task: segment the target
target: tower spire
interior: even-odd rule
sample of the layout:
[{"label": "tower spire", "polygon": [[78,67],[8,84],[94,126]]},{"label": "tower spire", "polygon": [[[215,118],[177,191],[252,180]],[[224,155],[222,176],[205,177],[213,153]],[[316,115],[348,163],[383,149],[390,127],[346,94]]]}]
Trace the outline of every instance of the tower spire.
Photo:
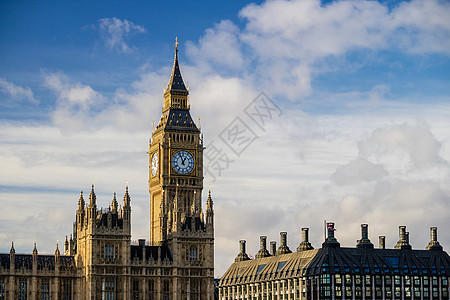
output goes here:
[{"label": "tower spire", "polygon": [[96,205],[96,196],[94,190],[94,185],[92,182],[91,192],[89,197],[90,203],[89,201],[89,206],[92,207]]},{"label": "tower spire", "polygon": [[116,213],[117,211],[118,203],[116,197],[116,193],[114,190],[114,194],[113,199],[111,205],[111,206],[113,213]]},{"label": "tower spire", "polygon": [[172,94],[174,92],[188,93],[188,91],[186,87],[182,78],[179,66],[178,55],[178,48],[179,44],[176,37],[175,47],[175,51],[174,49],[175,54],[173,67],[171,75],[166,91],[166,93],[168,92]]},{"label": "tower spire", "polygon": [[83,196],[83,192],[81,189],[80,193],[80,197],[78,203],[78,207],[80,211],[83,210],[85,206],[85,202]]}]

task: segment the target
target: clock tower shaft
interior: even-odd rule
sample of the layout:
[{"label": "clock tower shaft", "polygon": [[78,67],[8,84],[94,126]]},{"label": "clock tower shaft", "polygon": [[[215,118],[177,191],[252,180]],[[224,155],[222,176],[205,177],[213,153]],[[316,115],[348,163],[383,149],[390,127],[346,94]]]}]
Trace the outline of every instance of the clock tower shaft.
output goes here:
[{"label": "clock tower shaft", "polygon": [[203,171],[203,142],[200,131],[190,115],[189,91],[182,78],[178,60],[178,45],[176,43],[174,64],[168,86],[164,91],[164,98],[161,119],[152,133],[152,138],[149,145],[149,182],[150,204],[150,240],[152,245],[159,245],[171,237],[180,233],[189,218],[199,217],[202,223],[205,219],[202,209]]}]

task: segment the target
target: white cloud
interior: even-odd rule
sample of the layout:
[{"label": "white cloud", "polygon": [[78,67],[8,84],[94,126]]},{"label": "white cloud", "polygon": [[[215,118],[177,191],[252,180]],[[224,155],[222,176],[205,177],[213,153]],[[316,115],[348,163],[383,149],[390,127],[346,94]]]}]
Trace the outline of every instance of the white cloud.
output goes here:
[{"label": "white cloud", "polygon": [[98,106],[103,103],[103,96],[99,93],[93,90],[92,87],[78,83],[72,83],[67,76],[61,73],[44,74],[44,85],[55,93],[57,97],[59,107],[86,111],[93,107]]},{"label": "white cloud", "polygon": [[24,100],[30,103],[35,104],[39,104],[39,100],[35,99],[33,92],[30,88],[24,88],[6,80],[5,78],[0,78],[0,91],[5,94],[9,96],[15,102],[22,101]]},{"label": "white cloud", "polygon": [[339,184],[357,184],[362,183],[366,181],[371,181],[379,179],[386,174],[382,166],[373,163],[361,158],[359,158],[350,162],[346,165],[338,167],[333,175],[333,181]]},{"label": "white cloud", "polygon": [[440,144],[432,134],[428,126],[422,122],[420,122],[412,126],[407,124],[392,126],[394,127],[381,128],[374,131],[368,140],[360,143],[359,148],[362,156],[377,162],[388,164],[395,162],[404,162],[404,167],[408,169],[413,168],[422,169],[432,167],[440,163],[445,163],[439,154]]},{"label": "white cloud", "polygon": [[132,35],[146,32],[145,28],[132,22],[125,19],[121,20],[117,18],[113,17],[114,18],[103,18],[98,21],[100,33],[101,37],[105,44],[109,49],[124,53],[128,53],[132,51],[132,47],[129,46],[125,40]]},{"label": "white cloud", "polygon": [[187,54],[194,59],[195,63],[198,65],[210,68],[217,66],[217,67],[210,71],[216,72],[220,70],[222,72],[229,69],[234,70],[241,70],[245,69],[245,60],[242,52],[240,48],[239,33],[239,28],[230,21],[229,20],[225,20],[206,30],[204,36],[200,38],[197,45],[191,42],[187,44]]}]

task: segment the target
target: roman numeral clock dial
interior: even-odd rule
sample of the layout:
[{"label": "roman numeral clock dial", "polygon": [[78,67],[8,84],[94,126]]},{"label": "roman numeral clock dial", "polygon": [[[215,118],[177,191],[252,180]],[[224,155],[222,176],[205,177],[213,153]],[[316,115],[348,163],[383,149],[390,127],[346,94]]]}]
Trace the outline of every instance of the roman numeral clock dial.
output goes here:
[{"label": "roman numeral clock dial", "polygon": [[180,174],[187,174],[191,172],[193,170],[194,166],[194,159],[191,153],[183,150],[175,153],[172,158],[171,163],[172,161],[172,166],[175,171]]}]

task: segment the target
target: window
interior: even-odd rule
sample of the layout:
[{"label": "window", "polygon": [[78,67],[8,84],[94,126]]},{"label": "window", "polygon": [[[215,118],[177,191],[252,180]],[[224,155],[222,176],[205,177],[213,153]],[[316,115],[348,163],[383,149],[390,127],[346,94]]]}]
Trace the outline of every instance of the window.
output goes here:
[{"label": "window", "polygon": [[27,298],[27,280],[25,279],[20,279],[19,282],[18,295],[18,299],[21,300],[26,300]]},{"label": "window", "polygon": [[0,280],[0,300],[4,300],[5,298],[5,282],[4,280]]},{"label": "window", "polygon": [[50,300],[49,280],[45,279],[44,278],[41,282],[40,297],[41,300]]},{"label": "window", "polygon": [[198,279],[191,279],[191,298],[189,299],[195,300],[200,299],[200,284]]},{"label": "window", "polygon": [[351,276],[350,274],[346,274],[345,277],[345,284],[350,286],[352,285],[352,281]]},{"label": "window", "polygon": [[170,281],[168,280],[164,280],[163,285],[163,300],[167,300],[171,299],[170,294]]},{"label": "window", "polygon": [[198,258],[197,247],[193,245],[191,247],[190,245],[189,254],[189,261],[198,261]]},{"label": "window", "polygon": [[265,264],[263,265],[259,265],[257,268],[256,275],[258,275],[266,265]]},{"label": "window", "polygon": [[114,280],[112,279],[104,279],[102,282],[102,300],[114,300],[115,298],[115,287]]},{"label": "window", "polygon": [[148,300],[151,300],[156,299],[157,294],[156,296],[155,281],[151,279],[148,282]]},{"label": "window", "polygon": [[279,262],[277,268],[277,273],[286,263],[286,261],[282,261],[284,262]]},{"label": "window", "polygon": [[132,281],[132,299],[137,300],[139,299],[139,281],[135,279],[135,280]]},{"label": "window", "polygon": [[114,246],[110,244],[106,244],[108,245],[105,245],[105,259],[108,260],[113,260],[114,258]]},{"label": "window", "polygon": [[72,298],[72,284],[70,280],[63,280],[61,284],[62,294],[62,300],[71,300]]}]

